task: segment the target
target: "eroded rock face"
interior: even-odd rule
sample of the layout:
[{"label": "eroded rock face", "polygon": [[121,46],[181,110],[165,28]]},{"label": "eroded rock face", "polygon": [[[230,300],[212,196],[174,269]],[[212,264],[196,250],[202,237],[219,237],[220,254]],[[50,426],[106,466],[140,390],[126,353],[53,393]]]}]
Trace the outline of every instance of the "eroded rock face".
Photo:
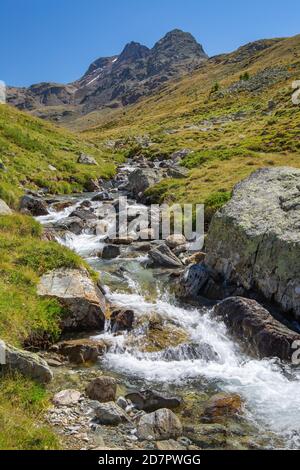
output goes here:
[{"label": "eroded rock face", "polygon": [[106,305],[104,296],[88,275],[87,271],[78,269],[59,269],[43,275],[38,286],[38,294],[42,296],[56,298],[65,307],[67,312],[61,321],[61,326],[63,330],[75,331],[102,330],[104,326]]},{"label": "eroded rock face", "polygon": [[163,408],[151,413],[142,416],[137,427],[137,435],[140,440],[150,440],[154,439],[159,440],[175,439],[182,435],[182,425],[178,417],[169,409]]},{"label": "eroded rock face", "polygon": [[270,313],[254,300],[240,297],[231,297],[223,301],[214,307],[213,313],[221,317],[232,334],[240,340],[245,350],[260,357],[278,357],[283,360],[291,361],[293,352],[295,352],[293,345],[294,341],[300,341],[300,335],[289,329],[278,321],[274,319]]},{"label": "eroded rock face", "polygon": [[5,371],[16,371],[21,374],[40,383],[47,383],[51,381],[53,377],[52,373],[46,362],[36,354],[26,351],[18,349],[8,344],[1,343],[4,349],[5,353],[5,364],[1,365],[0,366]]},{"label": "eroded rock face", "polygon": [[280,167],[276,168],[263,169],[256,172],[235,187],[231,201],[220,211],[213,218],[206,241],[206,247],[207,253],[205,261],[206,265],[221,275],[229,283],[259,292],[267,299],[278,303],[282,310],[286,312],[292,312],[298,319],[300,315],[300,169]]}]

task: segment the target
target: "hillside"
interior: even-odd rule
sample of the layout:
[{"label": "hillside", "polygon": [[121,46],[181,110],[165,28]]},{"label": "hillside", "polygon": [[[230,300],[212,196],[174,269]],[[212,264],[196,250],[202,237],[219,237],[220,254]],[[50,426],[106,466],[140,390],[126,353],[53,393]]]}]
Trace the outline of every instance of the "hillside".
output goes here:
[{"label": "hillside", "polygon": [[300,78],[300,35],[291,38],[259,41],[242,47],[233,53],[212,58],[192,74],[167,84],[157,93],[122,111],[116,110],[109,113],[94,112],[74,122],[73,127],[87,130],[82,134],[104,148],[108,148],[113,152],[121,152],[125,155],[143,155],[149,158],[160,157],[167,158],[175,151],[186,149],[193,152],[183,158],[182,164],[191,170],[186,178],[165,180],[149,191],[153,199],[160,202],[164,199],[189,202],[206,202],[208,208],[216,208],[227,200],[234,184],[259,167],[277,165],[300,166],[299,152],[300,148],[300,107],[292,103],[292,82]]},{"label": "hillside", "polygon": [[[92,180],[102,177],[106,178],[114,174],[114,164],[107,153],[100,151],[95,145],[88,142],[68,131],[58,128],[51,124],[19,111],[9,105],[0,105],[0,198],[5,199],[10,205],[17,207],[18,198],[26,188],[37,189],[41,188],[53,193],[69,193],[89,189]],[[81,153],[85,153],[95,158],[97,165],[87,165],[78,163],[78,158]]]}]

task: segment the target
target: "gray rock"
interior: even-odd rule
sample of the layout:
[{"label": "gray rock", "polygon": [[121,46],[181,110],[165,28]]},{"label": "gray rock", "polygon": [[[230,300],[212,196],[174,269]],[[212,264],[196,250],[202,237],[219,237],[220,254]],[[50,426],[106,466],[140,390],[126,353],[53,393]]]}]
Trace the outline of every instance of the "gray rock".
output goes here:
[{"label": "gray rock", "polygon": [[128,420],[127,416],[123,409],[119,406],[113,402],[106,403],[102,403],[96,408],[95,413],[97,420],[99,424],[108,425],[117,425],[123,422]]},{"label": "gray rock", "polygon": [[83,153],[82,152],[78,158],[78,163],[82,164],[91,165],[97,165],[97,163],[95,159],[91,156],[87,154]]},{"label": "gray rock", "polygon": [[167,246],[171,249],[173,249],[180,246],[185,244],[186,243],[186,239],[184,235],[180,234],[171,234],[173,235],[169,235],[166,239],[166,242]]},{"label": "gray rock", "polygon": [[127,190],[131,193],[133,197],[137,197],[142,194],[151,186],[159,182],[163,177],[164,173],[160,170],[156,169],[144,168],[139,168],[128,174],[128,179]]},{"label": "gray rock", "polygon": [[122,308],[117,308],[112,311],[110,318],[111,329],[113,333],[115,333],[121,331],[129,331],[132,329],[134,318],[134,311],[130,309]]},{"label": "gray rock", "polygon": [[82,219],[78,217],[68,217],[61,219],[57,222],[54,225],[55,229],[58,230],[67,230],[77,235],[78,235],[83,231],[84,227],[84,223]]},{"label": "gray rock", "polygon": [[93,363],[97,361],[98,357],[102,355],[106,351],[107,345],[101,340],[95,340],[89,339],[83,338],[85,339],[79,339],[64,341],[61,342],[56,345],[55,346],[60,354],[68,358],[71,363],[82,364],[86,362]]},{"label": "gray rock", "polygon": [[11,215],[13,212],[12,211],[6,203],[1,199],[0,200],[0,215]]},{"label": "gray rock", "polygon": [[154,266],[160,266],[168,268],[175,268],[182,267],[182,263],[166,245],[163,244],[149,251],[149,256]]},{"label": "gray rock", "polygon": [[116,396],[117,382],[113,377],[107,376],[100,376],[89,383],[86,389],[86,393],[89,398],[93,400],[97,400],[102,403],[114,401]]},{"label": "gray rock", "polygon": [[280,359],[290,361],[293,353],[296,350],[292,348],[294,341],[300,341],[300,335],[291,330],[272,317],[272,315],[255,300],[238,297],[231,297],[223,301],[214,307],[213,313],[222,318],[232,335],[239,339],[243,348],[248,352],[256,355],[259,357],[279,357]]},{"label": "gray rock", "polygon": [[140,391],[128,393],[125,397],[126,399],[131,401],[135,407],[139,410],[143,410],[147,412],[152,412],[157,410],[163,408],[173,409],[181,405],[181,399],[177,397],[167,397],[156,391],[152,390],[142,390]]},{"label": "gray rock", "polygon": [[36,354],[26,351],[18,349],[6,343],[4,348],[5,352],[5,364],[1,366],[4,371],[16,371],[27,377],[36,381],[40,383],[47,383],[51,381],[53,377],[52,373],[46,362]]},{"label": "gray rock", "polygon": [[81,394],[79,391],[71,389],[66,389],[68,390],[63,390],[55,394],[53,398],[53,403],[58,406],[68,406],[76,404],[80,400]]},{"label": "gray rock", "polygon": [[91,279],[87,271],[80,269],[58,269],[46,274],[41,278],[38,287],[38,294],[45,297],[56,298],[66,308],[67,312],[61,320],[61,326],[63,330],[75,331],[78,330],[102,330],[104,326],[106,305],[104,295]]},{"label": "gray rock", "polygon": [[138,424],[137,429],[137,435],[140,440],[162,440],[175,439],[182,435],[182,425],[179,419],[171,410],[163,408],[151,413],[142,416]]},{"label": "gray rock", "polygon": [[118,245],[106,244],[108,245],[104,245],[102,249],[100,254],[101,258],[109,260],[118,257],[120,254],[120,248]]},{"label": "gray rock", "polygon": [[206,241],[207,256],[205,261],[208,267],[222,275],[226,282],[259,292],[268,300],[277,302],[284,312],[293,312],[296,318],[300,316],[300,169],[280,167],[259,170],[246,179],[235,187],[232,200],[220,211],[213,217]]},{"label": "gray rock", "polygon": [[46,202],[41,198],[29,195],[26,195],[21,198],[20,203],[20,208],[21,212],[27,212],[33,215],[34,216],[41,216],[46,215],[48,214],[48,210]]},{"label": "gray rock", "polygon": [[98,195],[93,196],[91,200],[94,202],[111,201],[115,200],[114,199],[114,197],[110,193],[106,191],[103,191],[97,194]]}]

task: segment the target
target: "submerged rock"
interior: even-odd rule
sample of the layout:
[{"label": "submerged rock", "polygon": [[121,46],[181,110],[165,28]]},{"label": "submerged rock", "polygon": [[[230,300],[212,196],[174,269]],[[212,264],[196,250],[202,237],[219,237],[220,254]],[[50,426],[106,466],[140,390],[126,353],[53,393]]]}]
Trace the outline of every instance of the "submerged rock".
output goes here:
[{"label": "submerged rock", "polygon": [[132,392],[126,395],[125,398],[131,401],[135,407],[139,410],[143,410],[147,412],[152,412],[157,410],[163,408],[173,409],[181,405],[181,399],[177,397],[165,397],[160,393],[156,391],[152,390],[141,390],[143,391]]},{"label": "submerged rock", "polygon": [[240,297],[231,297],[223,301],[214,307],[213,314],[220,316],[232,334],[238,338],[246,351],[255,354],[259,357],[279,357],[280,359],[290,361],[294,352],[293,343],[300,340],[300,335],[289,329],[278,321],[264,308],[259,303],[254,300]]},{"label": "submerged rock", "polygon": [[119,331],[129,331],[132,329],[134,318],[134,311],[130,309],[120,308],[118,309],[114,309],[111,314],[110,319],[112,332],[115,333]]},{"label": "submerged rock", "polygon": [[243,403],[241,397],[237,394],[219,393],[212,396],[209,400],[205,407],[203,420],[208,421],[215,422],[220,418],[224,418],[233,416],[241,413]]},{"label": "submerged rock", "polygon": [[254,173],[235,187],[231,201],[213,217],[206,241],[206,247],[207,253],[205,261],[206,265],[222,276],[225,281],[248,290],[259,292],[267,299],[276,302],[284,312],[292,312],[296,318],[300,318],[300,175],[299,169],[281,167],[275,168],[262,169]]},{"label": "submerged rock", "polygon": [[93,400],[97,400],[104,403],[107,402],[111,402],[115,400],[116,394],[117,384],[116,380],[112,377],[106,376],[100,376],[89,383],[86,389],[86,393],[89,398]]},{"label": "submerged rock", "polygon": [[182,435],[182,425],[178,417],[169,409],[163,408],[151,413],[142,416],[138,424],[137,429],[137,435],[140,440],[162,440],[175,439]]},{"label": "submerged rock", "polygon": [[82,269],[57,269],[42,276],[38,286],[38,295],[45,297],[56,298],[66,309],[66,313],[61,320],[61,328],[64,330],[74,331],[79,330],[102,330],[104,326],[106,305],[104,295],[89,276],[88,272]]}]

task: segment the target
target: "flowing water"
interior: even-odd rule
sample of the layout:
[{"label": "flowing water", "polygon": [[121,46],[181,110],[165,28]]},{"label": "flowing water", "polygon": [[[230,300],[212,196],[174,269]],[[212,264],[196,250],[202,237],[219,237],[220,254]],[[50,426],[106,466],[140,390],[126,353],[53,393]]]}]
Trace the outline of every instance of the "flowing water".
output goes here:
[{"label": "flowing water", "polygon": [[[137,325],[132,332],[114,335],[110,332],[108,323],[106,330],[97,337],[109,340],[111,346],[101,362],[101,367],[127,379],[129,383],[137,383],[143,386],[152,386],[164,390],[186,390],[204,391],[211,394],[221,390],[240,394],[245,400],[246,407],[245,416],[263,434],[280,436],[280,444],[274,444],[271,436],[267,445],[291,448],[300,448],[300,376],[298,372],[274,359],[257,360],[242,353],[238,346],[227,334],[224,324],[210,315],[210,309],[206,306],[193,307],[178,302],[169,288],[170,281],[166,272],[160,269],[151,269],[144,266],[148,255],[141,253],[136,253],[132,247],[123,247],[119,258],[109,261],[102,260],[95,255],[95,250],[99,250],[103,244],[103,237],[88,232],[79,235],[69,234],[60,238],[60,242],[74,250],[86,259],[94,269],[99,271],[107,293],[107,297],[113,304],[134,309]],[[167,345],[160,350],[145,348],[145,319],[156,314],[165,324],[175,330],[185,331],[187,339],[184,343],[171,347]],[[74,199],[74,205],[60,212],[53,211],[47,216],[38,218],[43,223],[55,222],[71,213],[82,202],[83,196]],[[101,207],[102,202],[93,202],[93,208]]]}]

